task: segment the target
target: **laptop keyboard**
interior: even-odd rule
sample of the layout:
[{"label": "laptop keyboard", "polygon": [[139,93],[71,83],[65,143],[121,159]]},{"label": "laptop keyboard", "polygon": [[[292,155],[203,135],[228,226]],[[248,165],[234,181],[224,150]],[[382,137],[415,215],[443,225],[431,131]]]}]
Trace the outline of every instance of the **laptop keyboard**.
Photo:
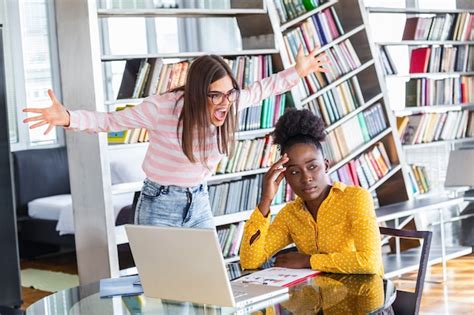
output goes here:
[{"label": "laptop keyboard", "polygon": [[243,296],[248,295],[247,286],[248,285],[237,283],[232,283],[231,286],[232,291],[235,299],[239,298]]},{"label": "laptop keyboard", "polygon": [[239,298],[248,294],[247,292],[234,289],[233,290],[232,289],[233,293],[235,299]]}]

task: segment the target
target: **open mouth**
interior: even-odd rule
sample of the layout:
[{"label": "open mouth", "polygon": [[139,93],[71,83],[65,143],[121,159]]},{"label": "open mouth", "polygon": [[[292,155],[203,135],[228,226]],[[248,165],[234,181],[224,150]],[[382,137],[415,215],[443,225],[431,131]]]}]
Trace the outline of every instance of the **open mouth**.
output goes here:
[{"label": "open mouth", "polygon": [[227,109],[225,108],[221,108],[223,109],[219,109],[214,112],[214,117],[219,121],[224,121],[226,117],[227,113]]}]

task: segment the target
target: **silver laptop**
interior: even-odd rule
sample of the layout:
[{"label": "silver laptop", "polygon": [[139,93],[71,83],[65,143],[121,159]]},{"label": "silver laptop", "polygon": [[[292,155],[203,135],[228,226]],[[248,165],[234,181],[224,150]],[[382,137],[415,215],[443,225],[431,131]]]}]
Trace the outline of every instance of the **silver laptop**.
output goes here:
[{"label": "silver laptop", "polygon": [[288,292],[288,288],[253,284],[245,284],[231,283],[228,278],[219,243],[215,231],[211,229],[200,229],[161,227],[138,225],[126,225],[125,227],[134,260],[138,271],[145,295],[149,297],[179,301],[187,301],[195,303],[233,307],[241,307],[274,297]]}]

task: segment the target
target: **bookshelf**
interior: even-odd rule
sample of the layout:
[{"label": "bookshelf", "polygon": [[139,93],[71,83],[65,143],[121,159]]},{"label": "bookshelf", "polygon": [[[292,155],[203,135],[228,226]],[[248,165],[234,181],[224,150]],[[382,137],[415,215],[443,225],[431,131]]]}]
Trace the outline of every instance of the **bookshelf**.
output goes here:
[{"label": "bookshelf", "polygon": [[[472,29],[474,9],[472,2],[459,0],[454,4],[445,4],[446,9],[440,8],[434,9],[413,7],[397,8],[367,7],[364,11],[366,20],[386,19],[388,23],[392,23],[394,31],[384,37],[373,28],[375,43],[371,48],[381,65],[383,76],[384,95],[397,121],[396,133],[402,142],[403,154],[411,169],[408,173],[410,181],[415,181],[413,166],[422,167],[428,180],[434,183],[429,191],[419,191],[419,185],[414,186],[415,198],[422,198],[424,193],[445,193],[443,180],[446,170],[449,151],[474,142],[474,108],[471,94],[474,77],[474,35]],[[439,156],[440,162],[429,163],[425,157],[433,154]]]},{"label": "bookshelf", "polygon": [[[266,53],[272,54],[272,60],[276,71],[293,66],[294,53],[289,46],[288,36],[310,21],[315,21],[314,16],[331,15],[335,24],[339,24],[337,36],[328,36],[320,45],[317,52],[331,54],[334,61],[341,59],[344,64],[337,72],[325,78],[317,77],[303,81],[291,91],[291,99],[296,107],[309,109],[319,116],[323,116],[323,106],[333,114],[326,114],[328,136],[334,135],[335,142],[325,144],[326,156],[337,157],[332,160],[329,171],[330,176],[335,180],[340,180],[349,184],[358,184],[364,178],[369,178],[366,187],[373,195],[377,204],[381,206],[410,199],[410,193],[407,187],[405,163],[401,154],[401,145],[396,132],[395,118],[385,103],[383,89],[378,82],[380,74],[370,48],[370,37],[363,16],[362,10],[357,1],[329,1],[293,19],[281,23],[276,2],[266,1],[267,14],[276,45],[268,50],[239,51],[225,54],[219,53],[225,57]],[[219,235],[224,234],[223,230],[229,229],[233,224],[232,232],[238,235],[244,221],[248,219],[254,207],[244,207],[230,213],[215,214],[215,221]],[[214,175],[209,180],[211,205],[214,201],[212,189],[226,185],[238,185],[243,180],[263,174],[268,168],[255,169]],[[102,56],[102,62],[140,58],[191,58],[204,54],[200,53],[192,53],[108,56]],[[270,133],[273,128],[265,128],[238,132],[238,140],[254,139]],[[272,214],[276,214],[284,206],[284,202],[291,194],[282,188],[280,201],[272,207]],[[385,158],[380,165],[372,158],[372,152],[378,152],[382,146]],[[229,196],[227,202],[233,205],[236,201],[232,197],[231,188],[225,188],[224,193],[216,194]],[[239,261],[234,249],[234,254],[224,259],[227,263]],[[348,138],[346,149],[337,145],[341,138]],[[244,21],[236,19],[243,33],[251,27],[242,25]],[[353,140],[351,135],[352,127],[356,127],[359,138]],[[223,235],[222,247],[227,243],[228,253],[232,252],[232,243],[226,242]],[[339,93],[344,93],[344,99],[335,100]],[[139,183],[129,185],[132,189],[139,187]],[[356,174],[356,165],[360,164],[360,173]],[[220,199],[217,203],[223,204]],[[385,170],[381,171],[384,164]]]},{"label": "bookshelf", "polygon": [[[136,75],[134,84],[138,83],[140,69],[136,66],[144,61],[156,64],[154,60],[158,60],[163,65],[171,67],[178,63],[188,61],[205,54],[217,54],[229,60],[229,65],[236,64],[239,58],[247,58],[246,63],[254,62],[254,66],[260,66],[254,61],[264,55],[263,59],[272,63],[273,73],[283,70],[280,54],[274,40],[274,36],[266,6],[263,1],[248,1],[244,4],[253,8],[238,8],[245,3],[237,1],[230,1],[233,8],[224,10],[180,9],[98,9],[97,14],[98,20],[111,19],[118,17],[149,18],[167,17],[186,18],[234,18],[242,36],[242,47],[235,50],[229,50],[181,51],[174,53],[156,53],[116,54],[102,53],[100,60],[103,65],[115,62],[123,62],[126,70],[129,65],[136,67],[135,71]],[[257,165],[253,163],[251,168],[240,166],[231,171],[218,172],[209,178],[208,183],[210,191],[215,187],[228,186],[232,183],[237,187],[240,183],[261,177],[268,169],[268,165]],[[249,128],[243,128],[237,132],[236,139],[238,143],[251,142],[257,139],[263,138],[273,131],[273,125],[279,115],[275,115],[276,109],[271,118],[259,126],[253,125]],[[215,216],[216,227],[220,230],[247,220],[256,204],[256,201],[237,212]],[[104,102],[108,111],[113,111],[118,106],[141,103],[146,95],[137,95],[133,98],[130,93],[119,99],[108,99]],[[127,150],[144,150],[148,147],[148,143],[133,143],[131,144],[109,144],[108,148],[109,154],[117,155]],[[141,190],[142,182],[135,182],[112,185],[112,193],[115,194]],[[116,227],[117,245],[127,243],[123,227]],[[260,44],[254,42],[250,44],[244,38],[266,37]],[[291,106],[291,100],[280,99],[280,105]],[[276,214],[283,204],[280,200],[280,204],[272,207]],[[228,263],[239,259],[233,256],[225,258]],[[270,149],[265,146],[265,151],[261,146],[259,155]],[[270,159],[269,163],[278,158],[277,154]],[[279,101],[272,98],[275,105]],[[242,155],[248,154],[251,152],[243,152]],[[224,204],[231,201],[224,200]],[[152,76],[150,71],[148,79]],[[258,187],[253,187],[256,192]],[[253,78],[253,82],[259,78]],[[242,82],[245,86],[248,82]],[[260,123],[260,115],[257,119]]]},{"label": "bookshelf", "polygon": [[[337,141],[330,143],[330,138],[324,146],[325,155],[330,161],[329,175],[334,179],[351,184],[357,183],[356,175],[352,173],[348,180],[344,174],[351,164],[373,150],[380,142],[385,148],[390,166],[383,174],[379,174],[368,188],[380,206],[410,199],[411,195],[405,183],[407,178],[405,164],[402,154],[401,144],[396,133],[395,118],[385,103],[383,89],[379,83],[380,71],[370,48],[371,43],[366,21],[363,14],[364,8],[358,1],[328,1],[301,16],[289,21],[281,22],[279,1],[267,1],[269,14],[272,21],[284,68],[294,65],[295,48],[302,44],[307,52],[317,46],[318,53],[331,54],[330,58],[333,63],[344,63],[335,75],[324,78],[314,76],[305,80],[292,90],[293,100],[297,108],[308,109],[323,118],[329,138],[333,133],[337,140],[347,139],[349,150],[343,150]],[[370,136],[363,139],[353,139],[349,130],[353,127],[367,131],[356,122],[361,120],[374,124],[375,117],[371,120],[370,113],[379,105],[378,127]],[[343,99],[338,99],[338,95],[343,95]],[[365,177],[363,172],[359,176]]]},{"label": "bookshelf", "polygon": [[[365,159],[365,170],[360,168],[362,178],[372,173],[373,182],[368,188],[380,206],[410,199],[410,193],[406,185],[406,167],[399,138],[395,135],[396,125],[393,113],[387,110],[383,87],[379,83],[381,70],[372,53],[370,36],[359,1],[328,1],[311,10],[302,10],[297,16],[280,21],[277,5],[283,3],[274,1],[231,1],[232,8],[223,10],[175,9],[98,9],[94,1],[78,0],[72,5],[61,4],[57,5],[58,25],[58,38],[61,46],[69,47],[60,52],[61,63],[65,65],[61,70],[63,85],[67,91],[62,101],[72,109],[105,110],[115,110],[116,104],[139,103],[143,98],[127,98],[119,101],[104,99],[103,72],[104,64],[139,59],[158,58],[171,63],[200,56],[204,54],[215,53],[230,59],[246,56],[270,55],[274,73],[292,65],[292,50],[285,43],[285,37],[306,22],[321,18],[323,14],[331,26],[324,41],[318,38],[319,52],[331,55],[332,59],[340,61],[335,72],[327,77],[314,77],[303,81],[288,94],[287,101],[299,108],[312,108],[316,112],[325,110],[328,114],[327,132],[337,138],[348,135],[349,126],[357,126],[358,138],[348,137],[349,141],[342,147],[325,144],[325,150],[333,156],[339,155],[331,162],[331,177],[345,176],[351,162]],[[121,151],[134,150],[146,150],[147,143],[115,145],[108,145],[105,135],[82,136],[71,134],[67,138],[70,160],[72,194],[79,196],[74,200],[79,271],[94,269],[95,273],[80,272],[82,282],[87,283],[118,274],[117,245],[126,242],[116,231],[113,220],[110,201],[112,194],[141,190],[141,181],[111,186],[109,158]],[[112,54],[101,49],[101,36],[97,25],[105,20],[119,17],[148,19],[158,17],[199,18],[203,19],[229,17],[236,20],[242,39],[242,48],[229,51],[212,50],[169,53],[156,53]],[[226,174],[220,174],[211,178],[209,185],[224,184],[258,176],[265,172],[266,168]],[[216,217],[218,228],[245,221],[250,214],[251,206],[233,213]],[[386,168],[383,173],[375,174],[375,170],[383,165],[371,160],[370,153],[382,145],[386,154],[383,163]],[[262,137],[272,131],[271,127],[239,132],[238,136],[240,140]],[[91,166],[84,177],[82,173],[84,163]],[[273,214],[281,208],[282,204],[272,206]],[[284,187],[281,194],[287,196],[292,194]],[[352,180],[359,176],[352,168]],[[336,99],[342,90],[345,99]],[[69,21],[79,21],[73,27]],[[238,256],[228,259],[238,261]],[[254,38],[262,38],[261,44]],[[373,108],[381,108],[374,114]],[[361,123],[372,126],[361,127]]]}]

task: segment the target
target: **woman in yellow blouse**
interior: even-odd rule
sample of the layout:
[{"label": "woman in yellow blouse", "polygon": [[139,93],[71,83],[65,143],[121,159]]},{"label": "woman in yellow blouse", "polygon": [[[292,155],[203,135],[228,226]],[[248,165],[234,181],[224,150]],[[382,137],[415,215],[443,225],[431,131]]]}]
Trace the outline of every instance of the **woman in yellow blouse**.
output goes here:
[{"label": "woman in yellow blouse", "polygon": [[[280,146],[282,158],[273,165],[265,175],[262,194],[259,204],[246,224],[240,252],[241,265],[245,269],[257,269],[277,252],[291,243],[296,245],[298,252],[292,252],[280,255],[276,258],[275,266],[294,268],[310,268],[326,272],[354,274],[374,274],[383,275],[380,235],[376,219],[372,197],[368,191],[360,187],[348,186],[337,181],[332,184],[327,173],[328,161],[324,159],[320,142],[325,138],[324,123],[308,110],[289,110],[277,122],[273,136],[274,142]],[[283,208],[270,224],[270,206],[283,176],[298,197]]]}]

